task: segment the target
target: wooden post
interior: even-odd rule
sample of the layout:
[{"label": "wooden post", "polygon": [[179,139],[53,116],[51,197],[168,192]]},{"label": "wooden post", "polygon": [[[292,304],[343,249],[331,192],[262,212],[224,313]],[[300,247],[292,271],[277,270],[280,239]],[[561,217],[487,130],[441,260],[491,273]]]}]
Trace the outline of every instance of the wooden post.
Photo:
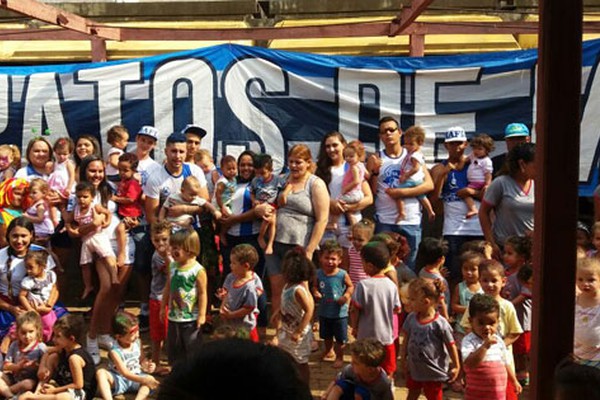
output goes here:
[{"label": "wooden post", "polygon": [[410,46],[409,55],[412,57],[423,57],[425,48],[425,35],[421,34],[411,34],[409,38],[409,42]]},{"label": "wooden post", "polygon": [[580,106],[582,51],[582,26],[583,0],[540,0],[539,6],[540,24],[538,69],[536,165],[534,255],[534,291],[532,339],[532,399],[543,400],[553,399],[554,370],[558,363],[573,350],[573,341],[575,274],[576,256],[575,244],[578,201],[578,183],[580,140]]},{"label": "wooden post", "polygon": [[93,36],[90,41],[91,41],[91,48],[92,62],[103,62],[107,61],[107,55],[106,40],[104,39]]}]

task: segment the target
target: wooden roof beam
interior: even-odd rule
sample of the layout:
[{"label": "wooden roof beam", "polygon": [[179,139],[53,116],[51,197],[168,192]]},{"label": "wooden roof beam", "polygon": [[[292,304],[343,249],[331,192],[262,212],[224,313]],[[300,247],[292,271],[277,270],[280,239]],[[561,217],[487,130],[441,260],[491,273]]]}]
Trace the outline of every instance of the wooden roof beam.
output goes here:
[{"label": "wooden roof beam", "polygon": [[412,0],[411,5],[408,7],[402,8],[401,12],[398,17],[393,20],[390,25],[389,36],[392,37],[397,35],[402,32],[410,26],[417,18],[434,0]]},{"label": "wooden roof beam", "polygon": [[96,22],[73,13],[62,10],[47,4],[42,3],[36,0],[0,0],[0,7],[13,12],[73,31],[94,37],[116,41],[121,41],[120,29],[103,25]]},{"label": "wooden roof beam", "polygon": [[[194,41],[213,40],[218,41],[241,40],[298,39],[313,38],[356,37],[367,37],[388,36],[390,23],[386,22],[372,23],[344,24],[320,26],[269,28],[202,29],[125,28],[120,28],[122,41],[130,40],[149,41]],[[460,23],[427,23],[416,22],[399,34],[402,35],[474,34],[538,34],[538,22]],[[78,32],[52,28],[53,29],[0,29],[0,40],[8,41],[13,40],[90,40],[89,36]],[[584,22],[583,29],[584,33],[600,33],[600,21]]]}]

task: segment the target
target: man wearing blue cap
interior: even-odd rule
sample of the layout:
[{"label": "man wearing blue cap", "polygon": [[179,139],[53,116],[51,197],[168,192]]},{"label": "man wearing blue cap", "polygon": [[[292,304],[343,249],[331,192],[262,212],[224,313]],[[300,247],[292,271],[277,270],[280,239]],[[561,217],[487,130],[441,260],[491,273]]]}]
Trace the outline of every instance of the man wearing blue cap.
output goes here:
[{"label": "man wearing blue cap", "polygon": [[507,153],[519,144],[530,142],[530,130],[524,123],[510,123],[505,128],[504,137],[507,149],[507,152],[496,156],[492,158],[493,170],[496,176],[500,175],[504,173],[504,167]]},{"label": "man wearing blue cap", "polygon": [[[468,186],[467,171],[469,163],[464,153],[468,145],[466,133],[462,127],[457,126],[448,129],[445,135],[444,145],[448,154],[448,158],[433,167],[431,172],[434,183],[434,189],[431,199],[432,203],[441,200],[443,207],[443,236],[448,244],[448,253],[446,259],[446,264],[450,272],[450,282],[457,283],[461,278],[461,271],[458,258],[461,246],[467,241],[483,239],[483,234],[477,215],[466,219],[467,209],[466,203],[458,196],[457,192]],[[476,207],[479,208],[479,201],[475,200]]]},{"label": "man wearing blue cap", "polygon": [[185,161],[189,163],[194,163],[194,157],[196,153],[201,147],[201,141],[207,134],[206,130],[197,125],[192,124],[188,124],[181,132],[185,135],[186,139],[186,149],[187,147],[186,159]]}]

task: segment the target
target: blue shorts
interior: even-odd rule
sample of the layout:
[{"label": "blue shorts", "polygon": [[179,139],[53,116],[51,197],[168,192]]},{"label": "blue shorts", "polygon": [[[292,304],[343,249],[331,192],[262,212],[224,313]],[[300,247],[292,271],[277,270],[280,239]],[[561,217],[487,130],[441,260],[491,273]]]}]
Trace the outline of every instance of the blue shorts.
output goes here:
[{"label": "blue shorts", "polygon": [[365,387],[358,384],[357,383],[342,379],[336,379],[335,385],[342,389],[342,394],[339,400],[354,400],[358,394],[363,400],[367,400],[371,399],[371,394],[369,390]]},{"label": "blue shorts", "polygon": [[[137,392],[142,384],[129,380],[118,374],[112,371],[109,371],[113,378],[112,393],[114,395],[118,395],[133,392]],[[147,374],[141,374],[138,376],[144,376]]]},{"label": "blue shorts", "polygon": [[335,338],[336,343],[346,343],[348,339],[347,331],[348,329],[348,317],[338,318],[333,318],[319,317],[319,334],[321,339],[331,339]]}]

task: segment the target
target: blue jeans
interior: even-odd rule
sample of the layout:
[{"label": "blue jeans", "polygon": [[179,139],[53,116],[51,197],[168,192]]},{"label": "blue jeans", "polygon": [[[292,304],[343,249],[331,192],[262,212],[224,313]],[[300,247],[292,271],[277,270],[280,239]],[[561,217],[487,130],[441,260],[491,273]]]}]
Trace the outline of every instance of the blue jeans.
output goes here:
[{"label": "blue jeans", "polygon": [[449,271],[450,272],[449,281],[454,282],[460,282],[462,279],[462,274],[460,262],[461,247],[464,243],[475,240],[484,240],[484,236],[455,235],[446,235],[443,239],[447,241],[448,247],[448,252],[445,264]]},{"label": "blue jeans", "polygon": [[401,234],[406,238],[410,249],[410,253],[407,258],[406,263],[415,273],[415,263],[417,251],[421,240],[422,230],[420,225],[406,225],[386,224],[377,222],[375,232],[378,233],[389,231]]}]

